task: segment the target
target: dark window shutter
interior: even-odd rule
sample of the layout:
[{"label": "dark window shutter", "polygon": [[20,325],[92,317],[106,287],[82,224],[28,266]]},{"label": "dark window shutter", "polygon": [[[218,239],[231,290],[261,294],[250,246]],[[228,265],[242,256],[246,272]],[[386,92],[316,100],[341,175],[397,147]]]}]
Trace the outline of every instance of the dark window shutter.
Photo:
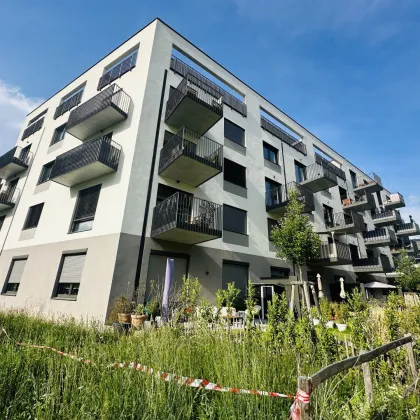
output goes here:
[{"label": "dark window shutter", "polygon": [[95,215],[96,210],[100,192],[101,188],[101,184],[96,186],[92,187],[80,191],[79,194],[77,205],[74,217],[74,220],[78,220],[82,219],[93,218]]},{"label": "dark window shutter", "polygon": [[43,209],[44,203],[40,203],[40,204],[33,206],[29,208],[27,217],[25,222],[24,229],[28,229],[37,227],[38,226],[41,215]]}]

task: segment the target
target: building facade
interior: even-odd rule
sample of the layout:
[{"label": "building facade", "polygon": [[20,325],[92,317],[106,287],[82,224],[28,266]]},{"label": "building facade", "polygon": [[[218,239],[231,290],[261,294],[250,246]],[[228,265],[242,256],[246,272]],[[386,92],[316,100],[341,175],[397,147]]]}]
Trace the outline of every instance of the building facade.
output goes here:
[{"label": "building facade", "polygon": [[178,282],[184,274],[200,278],[205,296],[213,301],[216,290],[233,281],[243,290],[249,277],[264,305],[275,290],[285,290],[290,295],[290,285],[296,278],[293,267],[276,257],[276,251],[269,239],[269,230],[284,213],[290,191],[297,188],[305,204],[305,212],[323,238],[320,258],[305,269],[304,276],[316,283],[316,275],[320,273],[324,295],[332,299],[338,298],[342,277],[347,289],[374,280],[387,283],[386,272],[392,271],[392,250],[404,245],[397,239],[419,234],[415,221],[404,222],[396,209],[405,205],[401,194],[386,191],[379,176],[366,174],[316,137],[160,20],[156,19],[78,77],[28,115],[14,149],[1,151],[0,164],[1,191],[0,196],[0,305],[9,308],[23,308],[44,314],[70,314],[76,317],[104,319],[110,304],[116,296],[137,290],[140,299],[148,299],[152,282],[157,286],[162,283],[167,257],[175,258],[175,278]]}]

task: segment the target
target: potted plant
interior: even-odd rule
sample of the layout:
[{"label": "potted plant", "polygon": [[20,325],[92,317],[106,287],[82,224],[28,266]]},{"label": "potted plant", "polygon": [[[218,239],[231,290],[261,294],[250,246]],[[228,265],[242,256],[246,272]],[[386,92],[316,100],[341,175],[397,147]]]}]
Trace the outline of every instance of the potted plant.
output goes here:
[{"label": "potted plant", "polygon": [[117,316],[118,322],[123,323],[131,323],[131,317],[132,305],[129,299],[125,296],[118,296],[114,301],[112,306],[111,313],[116,314],[117,314]]},{"label": "potted plant", "polygon": [[140,329],[147,318],[147,316],[145,312],[145,306],[142,304],[138,304],[134,312],[131,316],[131,322],[133,327],[137,329]]},{"label": "potted plant", "polygon": [[336,304],[335,311],[336,325],[339,331],[342,332],[346,331],[347,327],[347,323],[348,315],[349,311],[348,306],[346,303]]},{"label": "potted plant", "polygon": [[325,322],[326,327],[329,328],[333,328],[334,326],[334,322],[332,314],[332,304],[325,298],[321,298],[320,301],[320,308],[323,322]]}]

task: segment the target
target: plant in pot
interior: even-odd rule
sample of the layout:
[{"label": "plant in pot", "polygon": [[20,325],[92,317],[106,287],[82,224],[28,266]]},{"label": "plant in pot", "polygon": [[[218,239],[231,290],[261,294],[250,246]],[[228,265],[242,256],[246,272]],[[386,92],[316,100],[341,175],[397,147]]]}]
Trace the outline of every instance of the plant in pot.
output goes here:
[{"label": "plant in pot", "polygon": [[140,329],[147,318],[147,316],[145,312],[145,306],[142,304],[138,304],[134,312],[131,316],[131,322],[133,327],[137,329]]},{"label": "plant in pot", "polygon": [[[129,299],[125,296],[118,296],[114,301],[111,309],[111,313],[109,318],[117,318],[119,323],[131,323],[131,319],[132,305]],[[114,317],[116,313],[117,317]]]},{"label": "plant in pot", "polygon": [[347,321],[349,314],[349,309],[347,304],[345,303],[339,303],[341,304],[336,304],[335,309],[335,311],[336,325],[339,331],[342,332],[346,331],[347,327]]}]

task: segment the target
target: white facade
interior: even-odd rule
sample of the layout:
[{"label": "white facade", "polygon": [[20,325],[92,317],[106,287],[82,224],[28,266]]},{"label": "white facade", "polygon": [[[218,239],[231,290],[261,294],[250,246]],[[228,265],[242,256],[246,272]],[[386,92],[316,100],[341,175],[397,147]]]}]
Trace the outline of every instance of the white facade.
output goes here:
[{"label": "white facade", "polygon": [[[5,216],[0,232],[0,290],[0,304],[8,308],[24,308],[47,314],[69,314],[79,317],[104,319],[110,300],[122,293],[132,293],[135,284],[143,296],[148,286],[146,282],[158,274],[148,272],[150,259],[173,255],[187,261],[184,272],[199,277],[204,287],[204,293],[211,298],[216,290],[222,287],[223,262],[236,261],[247,267],[249,277],[256,283],[269,282],[271,266],[290,268],[287,263],[276,258],[268,237],[267,217],[275,217],[266,211],[265,194],[265,177],[283,185],[296,180],[294,160],[308,166],[315,162],[314,146],[327,154],[346,174],[346,181],[338,178],[338,185],[352,193],[350,170],[358,176],[367,176],[356,167],[262,97],[161,21],[155,20],[81,75],[27,116],[22,132],[34,117],[46,111],[42,128],[23,140],[19,137],[16,144],[22,148],[30,144],[33,156],[28,168],[3,181],[3,193],[14,179],[18,178],[19,197],[14,206],[0,210],[0,216]],[[165,114],[171,86],[176,88],[184,78],[169,68],[174,47],[241,95],[246,106],[246,116],[223,104],[223,117],[203,135],[223,146],[223,157],[246,167],[246,189],[227,183],[222,173],[195,187],[159,175],[159,156],[164,142],[165,130],[175,133],[182,127],[165,124]],[[112,140],[122,146],[117,171],[68,187],[51,180],[37,185],[43,166],[65,152],[86,143],[66,132],[63,140],[51,145],[55,129],[66,123],[71,113],[99,93],[98,81],[111,66],[138,48],[136,66],[114,81],[132,99],[127,118],[103,130],[103,134],[112,132]],[[190,245],[150,238],[159,183],[167,185],[220,205],[229,205],[247,211],[247,235],[224,231],[223,237],[198,244]],[[86,252],[77,298],[55,297],[54,292],[60,277],[60,263],[64,254]],[[79,191],[99,184],[101,188],[92,229],[83,232],[69,233]],[[337,185],[329,190],[314,193],[315,210],[309,216],[318,230],[325,232],[323,203],[331,207],[334,213],[344,212]],[[285,125],[302,139],[308,151],[305,155],[262,128],[260,120],[261,110]],[[329,283],[337,283],[335,276],[344,276],[347,283],[357,282],[352,265],[330,267],[323,265],[307,269],[312,272],[321,272],[327,296]],[[82,86],[84,90],[79,106],[54,119],[54,114],[61,100]],[[28,258],[16,293],[7,293],[12,261],[17,258]],[[245,148],[224,138],[224,118],[245,129]],[[44,202],[37,228],[23,229],[29,207]],[[367,255],[362,233],[336,236],[341,242],[357,245],[361,256]],[[278,149],[279,166],[269,164],[263,157],[263,141]],[[369,211],[363,213],[368,230],[375,229]],[[389,247],[374,249],[375,256],[382,252],[391,258]],[[386,281],[384,274],[376,274],[382,281]],[[391,193],[384,190],[380,193],[384,197]],[[100,129],[91,138],[101,135]],[[378,199],[374,193],[377,208]]]}]

